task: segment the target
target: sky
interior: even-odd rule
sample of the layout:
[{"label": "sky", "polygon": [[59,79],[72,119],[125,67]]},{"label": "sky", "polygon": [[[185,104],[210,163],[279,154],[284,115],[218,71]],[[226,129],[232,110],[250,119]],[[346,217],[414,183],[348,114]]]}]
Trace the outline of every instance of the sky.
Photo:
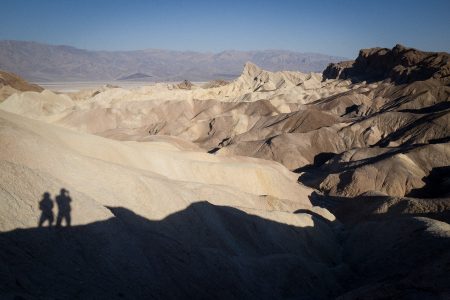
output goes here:
[{"label": "sky", "polygon": [[392,47],[398,43],[423,50],[450,52],[450,0],[387,0],[370,1],[342,0],[328,1],[312,0],[244,1],[226,0],[216,1],[150,0],[146,1],[128,0],[0,0],[0,39],[33,41],[57,45],[68,45],[91,50],[134,50],[151,48],[188,51],[217,52],[228,50],[251,50],[280,49],[304,52],[313,52],[353,58],[361,48],[380,47]]}]

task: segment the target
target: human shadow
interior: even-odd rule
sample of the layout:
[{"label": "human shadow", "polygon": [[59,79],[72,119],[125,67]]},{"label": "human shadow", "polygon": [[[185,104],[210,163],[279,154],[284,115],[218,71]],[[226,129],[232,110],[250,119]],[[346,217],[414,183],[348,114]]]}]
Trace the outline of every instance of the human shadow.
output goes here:
[{"label": "human shadow", "polygon": [[56,201],[58,208],[58,212],[56,221],[56,225],[57,227],[61,227],[63,221],[65,221],[67,227],[71,227],[71,207],[70,202],[71,204],[72,200],[69,194],[69,191],[64,188],[62,188],[59,195],[57,196],[56,197]]},{"label": "human shadow", "polygon": [[47,220],[48,224],[48,227],[52,227],[54,220],[53,208],[54,206],[53,201],[50,197],[50,193],[46,192],[45,192],[42,199],[39,203],[39,208],[42,212],[38,222],[38,227],[43,227],[44,224]]}]

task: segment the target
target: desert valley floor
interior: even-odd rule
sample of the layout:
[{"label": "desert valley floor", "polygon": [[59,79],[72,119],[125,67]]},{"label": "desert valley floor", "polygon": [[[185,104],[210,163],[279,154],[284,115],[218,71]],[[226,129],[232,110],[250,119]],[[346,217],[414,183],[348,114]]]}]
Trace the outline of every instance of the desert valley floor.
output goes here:
[{"label": "desert valley floor", "polygon": [[[147,86],[121,87],[110,85],[73,92],[53,92],[6,72],[0,72],[0,299],[309,299],[450,299],[450,54],[426,52],[398,45],[391,49],[377,48],[361,50],[356,60],[330,64],[323,73],[268,72],[251,63],[245,65],[241,75],[233,81],[218,80],[203,84],[179,83],[158,83]],[[61,226],[47,226],[59,218],[64,221]],[[47,201],[57,199],[53,208]]]}]

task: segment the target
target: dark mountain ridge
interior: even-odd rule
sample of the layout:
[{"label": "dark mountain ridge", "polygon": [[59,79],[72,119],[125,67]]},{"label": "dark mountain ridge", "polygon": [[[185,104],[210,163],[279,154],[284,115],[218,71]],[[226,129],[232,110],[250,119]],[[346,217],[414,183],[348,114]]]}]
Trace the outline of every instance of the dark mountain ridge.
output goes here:
[{"label": "dark mountain ridge", "polygon": [[443,52],[429,52],[421,51],[413,48],[409,48],[398,44],[391,49],[385,48],[373,48],[360,50],[358,57],[353,61],[346,61],[338,63],[332,63],[323,71],[323,79],[351,79],[356,82],[361,81],[370,81],[372,82],[387,79],[395,83],[400,84],[410,83],[432,78],[437,79],[448,80],[450,73],[450,54]]}]

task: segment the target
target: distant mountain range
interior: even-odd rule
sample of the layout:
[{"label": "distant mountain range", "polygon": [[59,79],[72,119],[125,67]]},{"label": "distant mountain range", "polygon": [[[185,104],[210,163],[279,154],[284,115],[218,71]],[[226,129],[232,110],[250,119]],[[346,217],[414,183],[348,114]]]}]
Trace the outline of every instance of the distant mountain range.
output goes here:
[{"label": "distant mountain range", "polygon": [[152,76],[146,74],[140,73],[135,73],[130,75],[121,77],[116,80],[121,81],[125,81],[142,80],[146,80],[152,77]]},{"label": "distant mountain range", "polygon": [[141,79],[155,81],[186,80],[197,81],[203,81],[215,79],[231,79],[238,76],[241,72],[245,62],[250,61],[269,71],[289,70],[307,72],[313,71],[322,72],[329,63],[344,60],[345,58],[313,53],[303,53],[281,50],[247,51],[239,51],[231,50],[218,53],[204,53],[188,51],[177,51],[153,49],[130,51],[92,51],[79,49],[69,46],[57,46],[25,41],[0,41],[0,69],[15,73],[31,81],[98,81],[124,79],[130,77],[136,80],[136,74],[145,74]]}]

